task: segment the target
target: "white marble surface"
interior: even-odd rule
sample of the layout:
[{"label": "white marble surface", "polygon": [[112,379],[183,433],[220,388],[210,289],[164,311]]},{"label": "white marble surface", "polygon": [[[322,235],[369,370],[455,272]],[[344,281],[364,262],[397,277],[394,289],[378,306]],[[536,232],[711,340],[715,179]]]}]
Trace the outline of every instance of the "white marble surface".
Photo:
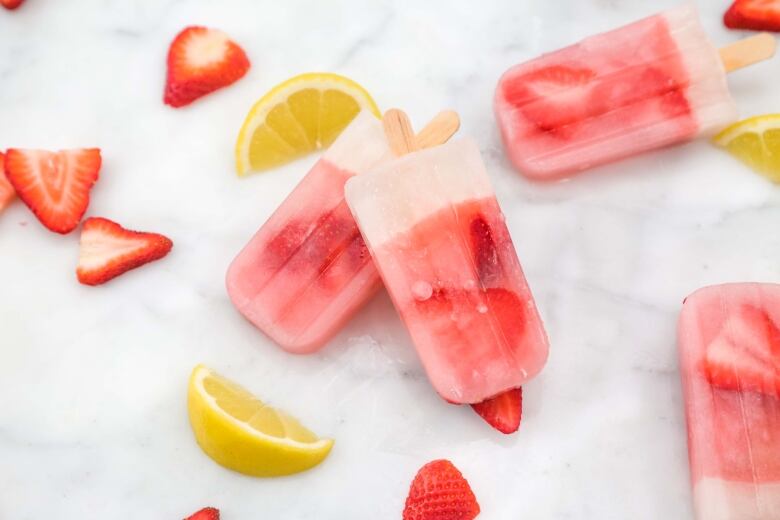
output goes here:
[{"label": "white marble surface", "polygon": [[[97,288],[81,287],[74,278],[78,235],[58,236],[43,229],[20,202],[0,215],[0,516],[4,520],[102,518],[176,519],[205,505],[221,507],[224,519],[399,519],[410,480],[420,464],[437,457],[451,458],[469,478],[487,519],[690,519],[691,515],[684,426],[675,347],[675,322],[682,298],[697,287],[721,281],[780,281],[780,192],[706,142],[697,142],[607,167],[566,183],[534,185],[512,171],[502,153],[490,105],[496,79],[509,65],[676,3],[672,0],[574,0],[383,2],[375,1],[29,0],[15,13],[0,11],[0,148],[101,146],[105,163],[88,214],[108,217],[134,228],[164,232],[176,242],[170,257]],[[432,392],[386,295],[380,294],[324,351],[311,357],[292,357],[277,349],[231,307],[222,282],[228,263],[316,159],[312,157],[264,175],[239,180],[233,173],[233,140],[248,109],[265,90],[293,74],[313,70],[338,71],[363,83],[382,107],[404,106],[418,125],[444,106],[460,111],[463,132],[477,137],[553,344],[548,366],[525,390],[524,422],[518,435],[502,438],[467,409],[446,405]],[[187,375],[197,362],[205,362],[337,441],[333,454],[316,470],[289,478],[262,480],[244,477],[215,465],[195,445],[185,413]],[[253,63],[248,76],[235,85],[179,111],[161,104],[166,47],[179,28],[196,23],[222,28],[244,46]],[[733,91],[743,116],[779,110],[780,59],[732,76]],[[704,24],[718,44],[739,38],[720,24],[726,1],[700,0]]]}]

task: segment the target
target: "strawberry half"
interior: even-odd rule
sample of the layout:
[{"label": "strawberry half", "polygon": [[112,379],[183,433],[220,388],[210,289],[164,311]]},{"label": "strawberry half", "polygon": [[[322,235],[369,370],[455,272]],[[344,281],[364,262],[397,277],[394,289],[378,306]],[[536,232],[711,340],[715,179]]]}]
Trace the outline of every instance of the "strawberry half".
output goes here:
[{"label": "strawberry half", "polygon": [[177,35],[170,47],[167,60],[167,78],[164,95],[164,102],[173,107],[185,106],[197,99],[218,89],[230,85],[245,75],[250,66],[250,62],[242,48],[228,38],[224,32],[203,27],[192,26],[186,28]]},{"label": "strawberry half", "polygon": [[53,152],[42,150],[18,149],[8,149],[5,159],[5,168],[7,177],[22,201],[29,207],[44,226],[57,233],[66,234],[77,227],[89,204],[89,194],[92,187],[97,180],[101,164],[100,150],[96,148],[89,149],[76,149]]},{"label": "strawberry half", "polygon": [[707,347],[704,359],[704,372],[711,385],[724,389],[738,391],[753,391],[780,397],[780,330],[764,310],[751,306],[743,306],[737,314],[728,317],[724,323],[721,332]]},{"label": "strawberry half", "polygon": [[737,29],[744,29],[768,31],[780,31],[780,0],[736,0],[724,15],[724,23],[727,27]]},{"label": "strawberry half", "polygon": [[25,0],[0,0],[0,5],[1,5],[7,9],[11,10],[15,9],[20,6],[23,2]]},{"label": "strawberry half", "polygon": [[479,403],[471,405],[475,412],[481,416],[487,423],[497,430],[505,434],[510,434],[516,432],[519,428],[521,422],[522,410],[522,388],[519,388],[510,390]]},{"label": "strawberry half", "polygon": [[163,235],[152,233],[131,231],[108,219],[92,217],[86,220],[82,229],[80,240],[80,253],[77,274],[78,280],[84,285],[100,285],[132,269],[166,256],[173,246],[172,241]]},{"label": "strawberry half", "polygon": [[0,152],[0,212],[2,212],[11,202],[15,195],[15,191],[5,175],[4,166],[4,161],[5,157],[3,153]]},{"label": "strawberry half", "polygon": [[206,508],[202,509],[190,516],[184,520],[220,520],[220,514],[218,509],[211,507]]},{"label": "strawberry half", "polygon": [[478,215],[471,222],[470,227],[471,243],[475,258],[476,270],[482,284],[486,286],[491,286],[501,279],[503,273],[496,243],[493,236],[493,233],[488,223],[482,215]]},{"label": "strawberry half", "polygon": [[564,127],[578,122],[589,117],[592,109],[591,91],[596,74],[591,70],[558,65],[538,69],[506,82],[503,94],[507,101],[518,108],[542,131],[564,134],[568,132]]},{"label": "strawberry half", "polygon": [[425,465],[420,469],[412,482],[403,513],[403,520],[472,520],[479,514],[480,508],[468,483],[459,470],[449,460],[435,460]]}]

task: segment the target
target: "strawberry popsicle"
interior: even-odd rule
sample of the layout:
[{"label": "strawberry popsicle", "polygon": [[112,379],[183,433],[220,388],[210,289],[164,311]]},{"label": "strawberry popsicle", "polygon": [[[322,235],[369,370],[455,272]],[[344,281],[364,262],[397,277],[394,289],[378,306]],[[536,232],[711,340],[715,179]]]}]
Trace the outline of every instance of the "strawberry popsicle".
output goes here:
[{"label": "strawberry popsicle", "polygon": [[726,82],[726,72],[718,51],[707,38],[694,6],[684,6],[650,17],[612,31],[590,37],[576,44],[510,68],[499,81],[495,97],[495,111],[505,147],[514,166],[529,178],[544,180],[560,178],[578,171],[713,132],[736,120],[737,112]]},{"label": "strawberry popsicle", "polygon": [[780,284],[743,283],[708,287],[695,292],[685,300],[679,322],[679,344],[681,373],[686,406],[689,454],[695,509],[698,520],[775,520],[780,518]]},{"label": "strawberry popsicle", "polygon": [[392,157],[380,122],[368,112],[361,112],[344,131],[233,261],[227,273],[227,287],[230,298],[240,312],[287,351],[295,353],[308,353],[320,348],[375,292],[382,284],[344,198],[344,183],[351,177]]},{"label": "strawberry popsicle", "polygon": [[470,139],[461,139],[427,150],[413,152],[348,180],[345,188],[346,198],[394,304],[408,329],[431,383],[444,399],[457,404],[477,403],[519,386],[539,372],[547,359],[548,341],[475,142]]}]

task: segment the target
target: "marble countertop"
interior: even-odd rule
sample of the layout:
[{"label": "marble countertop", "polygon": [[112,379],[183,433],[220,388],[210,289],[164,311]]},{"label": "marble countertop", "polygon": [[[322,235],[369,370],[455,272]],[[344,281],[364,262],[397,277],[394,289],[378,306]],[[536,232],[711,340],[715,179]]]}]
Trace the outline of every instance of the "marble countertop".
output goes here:
[{"label": "marble countertop", "polygon": [[[431,458],[449,457],[469,478],[487,520],[542,519],[691,519],[684,420],[675,341],[676,321],[682,299],[699,286],[728,281],[780,281],[780,191],[707,142],[699,141],[608,166],[565,183],[534,185],[512,171],[502,151],[490,104],[499,75],[512,64],[676,4],[675,0],[567,0],[437,1],[397,4],[389,1],[123,0],[29,0],[17,12],[0,11],[0,147],[62,148],[99,145],[105,162],[87,214],[109,217],[129,227],[165,233],[176,242],[168,258],[93,289],[76,283],[78,233],[60,237],[45,230],[20,202],[0,215],[0,516],[3,520],[102,518],[176,519],[209,504],[221,508],[224,519],[398,519],[413,473]],[[460,111],[463,132],[478,140],[551,340],[550,361],[541,375],[526,386],[523,423],[519,434],[503,438],[467,409],[447,405],[433,393],[386,294],[379,294],[324,350],[306,358],[285,354],[241,317],[229,303],[223,279],[229,262],[314,162],[314,156],[265,174],[238,180],[233,165],[233,142],[247,110],[264,91],[293,74],[315,70],[336,71],[362,82],[382,107],[403,106],[418,126],[444,106]],[[240,476],[215,464],[195,445],[186,414],[186,382],[192,367],[202,361],[298,417],[316,432],[337,439],[333,454],[317,469],[293,477],[263,480]],[[253,67],[243,80],[180,111],[161,104],[166,49],[174,34],[190,23],[222,28],[246,49]],[[743,117],[779,110],[780,59],[733,74],[729,81]],[[715,42],[724,44],[741,37],[720,24],[727,1],[699,0],[704,24]]]}]

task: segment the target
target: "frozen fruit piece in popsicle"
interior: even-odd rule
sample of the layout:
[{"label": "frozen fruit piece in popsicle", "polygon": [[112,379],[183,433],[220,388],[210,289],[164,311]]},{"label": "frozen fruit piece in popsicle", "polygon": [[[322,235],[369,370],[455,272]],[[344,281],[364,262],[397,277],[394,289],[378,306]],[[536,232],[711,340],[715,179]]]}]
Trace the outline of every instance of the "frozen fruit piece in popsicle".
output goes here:
[{"label": "frozen fruit piece in popsicle", "polygon": [[724,323],[721,332],[708,346],[704,360],[704,369],[708,380],[715,387],[739,391],[751,391],[780,396],[780,330],[765,310],[749,305],[745,305],[732,313]]},{"label": "frozen fruit piece in popsicle", "polygon": [[780,519],[780,377],[780,284],[741,283],[707,287],[694,293],[685,300],[679,322],[679,352],[687,421],[689,456],[696,513],[699,520]]},{"label": "frozen fruit piece in popsicle", "polygon": [[286,350],[296,353],[306,353],[320,348],[376,292],[381,283],[364,242],[344,199],[344,184],[350,177],[392,157],[379,120],[367,112],[361,112],[339,137],[233,261],[227,275],[227,290],[236,308],[254,324]]},{"label": "frozen fruit piece in popsicle", "polygon": [[539,372],[547,359],[548,341],[476,145],[471,139],[465,139],[407,155],[349,180],[345,189],[347,201],[367,243],[387,289],[409,332],[431,382],[444,399],[458,404],[477,403],[520,386]]},{"label": "frozen fruit piece in popsicle", "polygon": [[495,97],[495,111],[505,147],[516,168],[529,177],[541,180],[559,178],[587,168],[713,132],[736,119],[736,108],[727,88],[725,72],[717,50],[707,38],[694,7],[686,6],[653,16],[618,29],[588,38],[576,44],[508,69],[499,82]]}]

